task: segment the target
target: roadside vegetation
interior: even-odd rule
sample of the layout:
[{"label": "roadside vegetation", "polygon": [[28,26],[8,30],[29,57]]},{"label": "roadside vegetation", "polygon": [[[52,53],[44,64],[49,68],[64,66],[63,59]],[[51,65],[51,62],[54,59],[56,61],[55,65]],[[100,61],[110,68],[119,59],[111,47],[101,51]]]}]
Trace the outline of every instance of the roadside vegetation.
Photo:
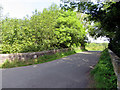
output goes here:
[{"label": "roadside vegetation", "polygon": [[108,50],[109,49],[105,49],[102,53],[101,51],[101,55],[98,63],[91,72],[91,74],[93,77],[95,81],[95,88],[105,88],[109,90],[112,89],[117,89],[117,79],[113,69],[113,67],[110,56]]},{"label": "roadside vegetation", "polygon": [[43,8],[45,9],[41,12],[40,12],[36,10],[34,11],[32,16],[30,17],[26,17],[23,19],[9,18],[7,17],[2,20],[1,19],[2,25],[2,47],[2,53],[6,54],[7,53],[18,53],[33,52],[37,52],[47,50],[57,49],[66,48],[78,47],[85,44],[86,34],[85,28],[84,28],[81,20],[77,17],[77,13],[73,11],[69,10],[65,12],[64,10],[59,10],[58,6],[53,4],[51,7],[47,8]]},{"label": "roadside vegetation", "polygon": [[71,52],[70,50],[66,52],[57,53],[52,55],[48,55],[40,56],[39,58],[30,60],[21,61],[15,60],[11,62],[8,60],[7,60],[1,65],[0,66],[2,68],[10,68],[24,66],[32,65],[37,64],[43,63],[51,61],[62,58],[63,57],[65,57],[69,55],[84,51],[93,50],[91,51],[99,50],[97,51],[102,50],[106,47],[107,47],[107,43],[96,43],[98,44],[94,43],[88,43],[90,44],[86,44],[86,48],[84,49],[80,49],[80,47],[78,48],[73,48]]},{"label": "roadside vegetation", "polygon": [[9,62],[11,61],[7,60],[1,65],[0,64],[0,68],[10,68],[17,67],[26,66],[30,65],[39,64],[51,61],[65,57],[69,55],[76,54],[74,53],[85,51],[80,49],[75,48],[72,50],[70,50],[66,52],[62,52],[51,55],[47,55],[41,56],[35,59],[20,61],[16,60]]},{"label": "roadside vegetation", "polygon": [[85,2],[81,1],[83,0],[77,1],[77,0],[73,2],[72,0],[67,0],[67,3],[65,0],[61,0],[63,3],[60,5],[62,9],[64,9],[66,11],[71,9],[72,10],[77,10],[77,12],[79,12],[84,13],[88,15],[88,18],[85,19],[91,23],[85,23],[85,25],[86,25],[90,36],[97,38],[100,37],[104,37],[104,36],[108,38],[109,38],[109,42],[110,42],[108,46],[108,48],[112,50],[114,53],[120,57],[120,23],[120,19],[118,15],[120,15],[120,1],[116,2],[113,0],[110,2],[106,2],[106,0],[102,0],[101,2],[101,0],[95,3],[93,2],[89,2],[88,0]]},{"label": "roadside vegetation", "polygon": [[[32,16],[27,16],[22,19],[12,18],[7,17],[3,19],[0,22],[2,23],[1,30],[2,28],[1,34],[2,40],[0,40],[0,41],[2,44],[0,46],[0,53],[4,54],[21,53],[34,52],[38,52],[48,50],[58,49],[69,48],[75,48],[85,46],[86,40],[87,39],[86,35],[87,33],[83,23],[83,20],[82,15],[78,13],[70,10],[66,11],[62,10],[63,9],[60,10],[57,5],[53,4],[48,8],[43,8],[45,9],[41,12],[36,10],[34,11]],[[0,67],[4,68],[8,68],[22,66],[31,65],[46,62],[60,58],[61,58],[68,55],[76,53],[76,52],[80,50],[75,49],[74,51],[70,51],[65,53],[57,53],[54,55],[46,55],[34,60],[29,60],[21,62],[20,62],[17,60],[13,61],[15,62],[9,62],[8,60]],[[80,15],[78,16],[77,16],[78,14]]]},{"label": "roadside vegetation", "polygon": [[108,43],[87,43],[85,47],[87,50],[92,51],[102,51],[106,48],[108,48]]}]

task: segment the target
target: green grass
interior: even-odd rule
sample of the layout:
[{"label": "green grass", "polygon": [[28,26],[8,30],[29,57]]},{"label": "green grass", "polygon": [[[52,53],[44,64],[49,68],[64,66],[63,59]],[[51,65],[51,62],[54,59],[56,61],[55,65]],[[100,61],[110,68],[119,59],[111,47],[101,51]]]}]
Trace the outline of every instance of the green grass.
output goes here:
[{"label": "green grass", "polygon": [[110,89],[115,88],[116,90],[117,86],[117,79],[113,69],[113,67],[110,56],[108,50],[109,49],[105,49],[101,54],[100,58],[98,63],[95,67],[91,72],[91,76],[92,75],[94,79],[96,84],[95,85],[96,88],[103,88]]},{"label": "green grass", "polygon": [[106,48],[108,47],[108,43],[87,43],[85,47],[87,50],[92,51],[102,51]]},{"label": "green grass", "polygon": [[65,57],[69,55],[75,54],[75,53],[83,51],[84,50],[77,49],[73,49],[75,50],[64,52],[58,53],[51,55],[45,55],[40,57],[36,59],[34,59],[22,61],[15,60],[11,62],[7,60],[1,65],[0,64],[0,68],[10,68],[24,66],[32,65],[37,64],[43,63],[51,61],[62,58],[63,57]]}]

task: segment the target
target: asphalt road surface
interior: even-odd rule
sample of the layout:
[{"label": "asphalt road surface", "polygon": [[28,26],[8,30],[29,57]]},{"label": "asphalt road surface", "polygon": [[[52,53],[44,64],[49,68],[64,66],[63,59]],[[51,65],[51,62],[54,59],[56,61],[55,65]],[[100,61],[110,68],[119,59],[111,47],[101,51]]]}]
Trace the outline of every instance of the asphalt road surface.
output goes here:
[{"label": "asphalt road surface", "polygon": [[39,64],[28,66],[14,68],[6,69],[2,69],[2,88],[88,88],[89,86],[89,73],[91,69],[91,67],[95,65],[98,61],[99,60],[100,52],[98,51],[85,51],[87,52],[83,52],[72,55],[59,59],[49,62],[41,64]]}]

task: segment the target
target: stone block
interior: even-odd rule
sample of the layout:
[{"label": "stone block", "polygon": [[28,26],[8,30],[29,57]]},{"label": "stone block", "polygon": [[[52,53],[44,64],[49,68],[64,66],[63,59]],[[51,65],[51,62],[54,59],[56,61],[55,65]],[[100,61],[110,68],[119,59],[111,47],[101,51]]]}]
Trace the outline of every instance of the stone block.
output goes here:
[{"label": "stone block", "polygon": [[17,59],[17,60],[21,61],[25,60],[34,59],[44,55],[49,55],[54,54],[58,52],[64,52],[70,50],[67,48],[63,49],[59,49],[55,50],[56,49],[52,50],[45,51],[37,52],[25,53],[21,53],[7,54],[0,54],[0,63],[4,63],[4,62],[7,58],[9,61],[13,61]]},{"label": "stone block", "polygon": [[120,58],[116,55],[110,50],[109,51],[112,62],[115,73],[117,77],[117,88],[120,89]]}]

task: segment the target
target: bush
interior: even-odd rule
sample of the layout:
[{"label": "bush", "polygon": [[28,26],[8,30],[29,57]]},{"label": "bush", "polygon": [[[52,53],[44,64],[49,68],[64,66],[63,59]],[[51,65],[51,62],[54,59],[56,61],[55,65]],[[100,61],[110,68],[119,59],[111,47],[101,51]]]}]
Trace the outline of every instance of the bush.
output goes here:
[{"label": "bush", "polygon": [[44,9],[43,12],[38,12],[36,9],[32,16],[28,19],[28,18],[21,19],[11,18],[6,18],[2,20],[2,53],[19,53],[30,52],[34,52],[46,50],[57,49],[73,47],[77,47],[79,46],[84,42],[86,33],[82,23],[81,23],[77,17],[75,12],[71,11],[69,11],[65,12],[58,9],[56,5],[54,5],[47,9]]}]

